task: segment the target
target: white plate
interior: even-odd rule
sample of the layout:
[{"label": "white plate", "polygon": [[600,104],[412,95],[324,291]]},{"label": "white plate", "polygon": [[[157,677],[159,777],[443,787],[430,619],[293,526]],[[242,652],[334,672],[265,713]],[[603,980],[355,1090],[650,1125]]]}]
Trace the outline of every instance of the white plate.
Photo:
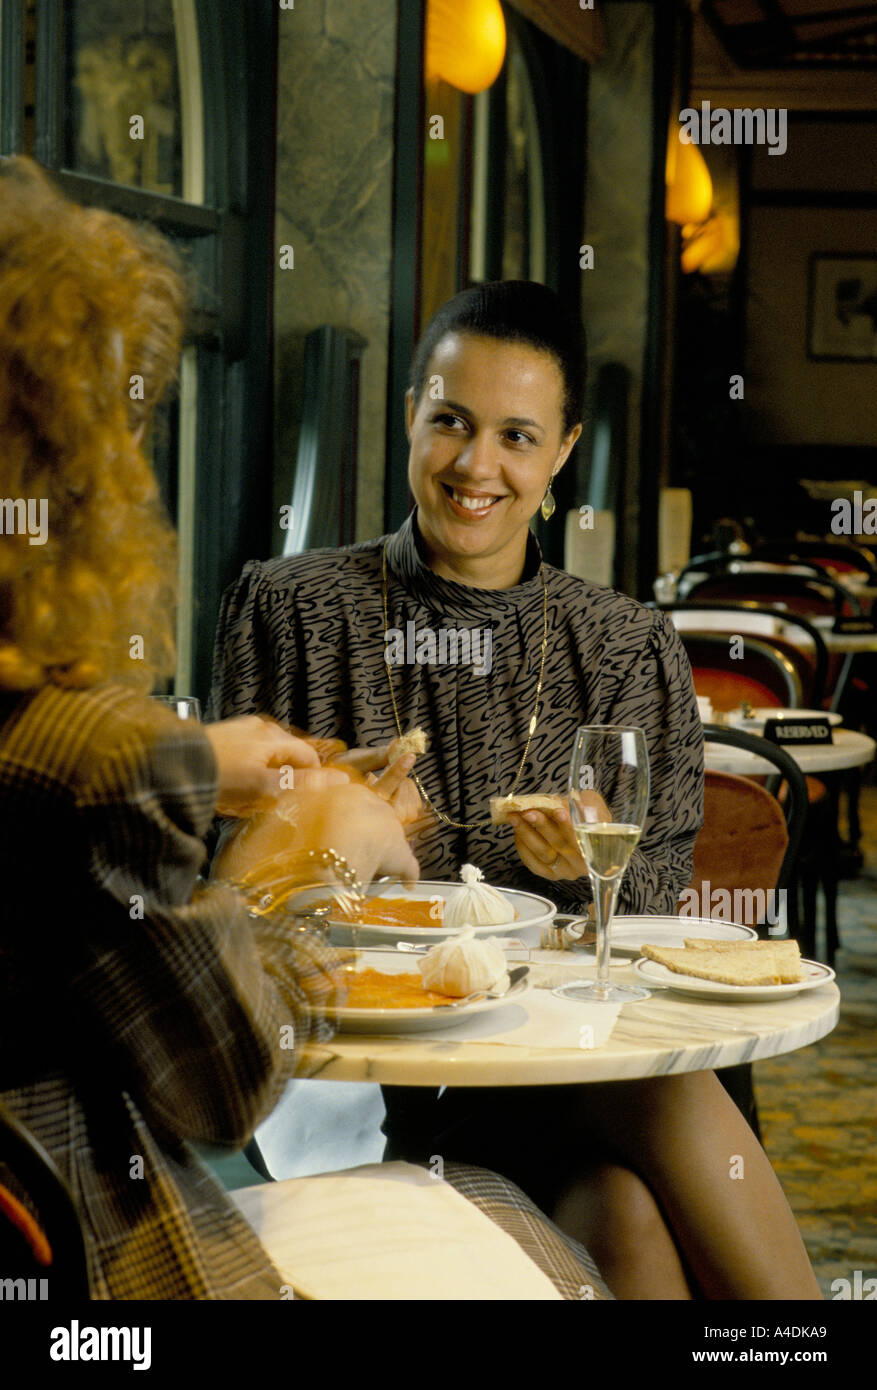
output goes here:
[{"label": "white plate", "polygon": [[676,973],[655,961],[643,958],[635,962],[634,969],[644,982],[664,985],[679,993],[717,1000],[744,1002],[766,1001],[793,995],[806,990],[817,988],[835,979],[835,971],[822,964],[802,959],[801,966],[805,977],[802,981],[786,984],[754,986],[725,984]]},{"label": "white plate", "polygon": [[610,930],[610,947],[612,952],[635,958],[641,956],[643,943],[664,947],[683,948],[685,938],[695,937],[723,941],[757,939],[757,932],[749,927],[720,920],[673,916],[622,916],[614,916]]},{"label": "white plate", "polygon": [[[550,900],[527,892],[499,888],[500,892],[517,914],[514,920],[505,924],[474,927],[476,936],[514,936],[529,944],[539,944],[540,927],[553,919],[557,909]],[[430,944],[460,933],[464,928],[443,927],[438,921],[434,927],[363,925],[356,928],[356,942],[360,946],[394,944],[399,939]],[[376,888],[372,896],[404,900],[430,900],[437,897],[445,898],[464,885],[457,883],[420,881],[410,892],[395,886],[382,890]],[[328,920],[331,927],[330,938],[334,944],[349,944],[351,940],[350,924],[329,916]],[[324,886],[298,894],[290,905],[295,909],[303,908],[311,901],[325,899],[331,890]]]},{"label": "white plate", "polygon": [[[417,1008],[343,1008],[325,1011],[325,1016],[335,1022],[339,1031],[370,1034],[422,1032],[452,1027],[463,1022],[473,1014],[502,1007],[508,1003],[519,1000],[529,987],[529,979],[527,974],[512,986],[507,994],[497,999],[482,999],[457,1007],[436,1006]],[[416,962],[418,958],[404,953],[393,956],[364,952],[361,964],[390,973],[419,973]]]},{"label": "white plate", "polygon": [[752,719],[746,719],[737,711],[729,711],[728,720],[731,727],[750,732],[761,734],[767,719],[774,719],[784,722],[794,722],[801,719],[823,718],[828,720],[830,726],[839,726],[842,722],[842,715],[836,712],[815,709],[765,708],[752,709]]}]

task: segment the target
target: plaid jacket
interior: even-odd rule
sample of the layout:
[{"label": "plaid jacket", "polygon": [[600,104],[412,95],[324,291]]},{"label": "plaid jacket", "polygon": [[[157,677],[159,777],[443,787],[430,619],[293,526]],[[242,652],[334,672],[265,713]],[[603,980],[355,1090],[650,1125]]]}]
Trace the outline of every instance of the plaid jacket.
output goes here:
[{"label": "plaid jacket", "polygon": [[178,720],[169,710],[119,686],[106,685],[84,692],[47,687],[34,695],[0,694],[0,874],[4,890],[0,928],[0,1093],[57,1161],[80,1212],[90,1258],[93,1298],[277,1298],[282,1282],[254,1235],[194,1155],[187,1141],[241,1146],[274,1105],[294,1068],[305,1036],[303,995],[292,973],[291,954],[227,887],[195,888],[216,793],[216,761],[203,731]]},{"label": "plaid jacket", "polygon": [[[307,1039],[303,992],[293,972],[289,941],[265,918],[250,918],[239,896],[219,885],[196,888],[216,793],[216,763],[204,732],[124,687],[107,685],[83,692],[47,687],[34,695],[0,694],[0,1097],[50,1152],[65,1177],[79,1211],[89,1255],[93,1299],[279,1299],[283,1282],[252,1231],[190,1148],[190,1141],[242,1146],[279,1098]],[[611,1297],[586,1252],[559,1232],[519,1189],[497,1175],[463,1165],[447,1165],[446,1179],[514,1238],[568,1299]],[[0,1155],[0,1181],[15,1185]],[[298,956],[295,969],[322,967]]]}]

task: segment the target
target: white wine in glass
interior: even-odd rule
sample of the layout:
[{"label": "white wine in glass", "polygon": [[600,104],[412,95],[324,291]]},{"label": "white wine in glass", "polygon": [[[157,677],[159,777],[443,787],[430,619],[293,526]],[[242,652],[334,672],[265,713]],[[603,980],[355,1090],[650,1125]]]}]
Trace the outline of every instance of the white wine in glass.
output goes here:
[{"label": "white wine in glass", "polygon": [[570,760],[569,795],[572,825],[589,873],[596,909],[596,929],[597,975],[594,983],[572,982],[553,991],[568,998],[606,1002],[624,1002],[649,998],[650,991],[638,987],[610,983],[610,927],[623,875],[641,835],[649,800],[649,762],[644,732],[639,728],[608,725],[579,727]]}]

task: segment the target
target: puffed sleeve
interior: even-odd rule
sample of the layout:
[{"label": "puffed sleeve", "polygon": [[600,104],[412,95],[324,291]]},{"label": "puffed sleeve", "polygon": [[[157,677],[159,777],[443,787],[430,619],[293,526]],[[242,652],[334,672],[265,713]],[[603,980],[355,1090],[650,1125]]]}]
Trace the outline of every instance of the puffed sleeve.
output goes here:
[{"label": "puffed sleeve", "polygon": [[262,562],[255,560],[247,563],[238,579],[223,593],[214,646],[213,677],[207,716],[209,721],[260,712],[281,720],[287,719],[291,703],[292,649],[288,642],[281,643],[285,656],[282,673],[275,658],[284,635],[277,627],[283,620],[282,608]]},{"label": "puffed sleeve", "polygon": [[666,615],[655,612],[648,638],[619,685],[609,718],[612,723],[643,727],[648,747],[650,764],[650,800],[643,835],[626,871],[619,894],[619,911],[631,913],[675,914],[679,896],[691,881],[693,846],[703,820],[703,728],[696,701],[689,661],[673,624]]},{"label": "puffed sleeve", "polygon": [[300,976],[322,964],[314,955],[297,955],[269,924],[250,918],[242,898],[228,886],[195,887],[205,855],[203,840],[216,792],[216,763],[203,730],[169,718],[161,727],[130,727],[100,759],[78,796],[77,819],[90,855],[89,922],[76,936],[69,986],[74,1015],[156,1128],[175,1136],[204,1142],[242,1144],[271,1109],[295,1069],[310,1028]]}]

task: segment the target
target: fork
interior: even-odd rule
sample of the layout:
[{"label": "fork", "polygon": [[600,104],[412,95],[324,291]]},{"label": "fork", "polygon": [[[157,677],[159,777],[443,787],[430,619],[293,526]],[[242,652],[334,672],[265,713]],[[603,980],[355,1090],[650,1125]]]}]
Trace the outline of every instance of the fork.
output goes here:
[{"label": "fork", "polygon": [[509,983],[506,989],[499,992],[489,991],[476,991],[465,997],[451,1001],[447,1003],[433,1006],[435,1010],[455,1009],[482,999],[496,999],[506,997],[520,980],[526,977],[529,970],[529,966],[520,966],[509,972]]},{"label": "fork", "polygon": [[[591,923],[591,917],[566,914],[556,914],[552,922],[541,929],[540,947],[544,949],[566,951],[581,948],[594,942],[596,938],[594,933],[587,930]],[[584,927],[581,932],[573,935],[570,930],[575,925]]]}]

